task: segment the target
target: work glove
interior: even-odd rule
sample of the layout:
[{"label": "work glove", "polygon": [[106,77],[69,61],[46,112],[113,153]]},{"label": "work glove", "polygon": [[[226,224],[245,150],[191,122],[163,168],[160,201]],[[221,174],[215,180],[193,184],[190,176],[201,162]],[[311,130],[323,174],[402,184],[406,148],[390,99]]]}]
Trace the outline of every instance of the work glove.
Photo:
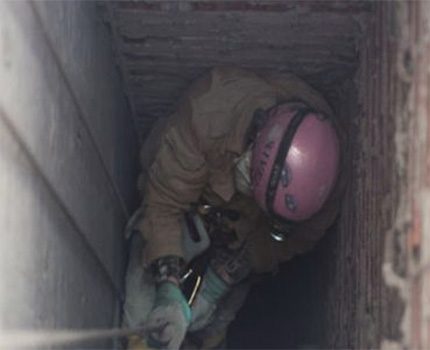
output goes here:
[{"label": "work glove", "polygon": [[201,288],[192,306],[191,313],[192,313],[191,322],[189,330],[194,331],[200,330],[207,326],[211,322],[214,313],[220,300],[229,292],[230,286],[220,277],[216,274],[212,267],[209,267],[203,279]]},{"label": "work glove", "polygon": [[251,268],[246,249],[246,243],[244,243],[237,249],[231,249],[225,248],[217,249],[208,269],[205,273],[201,287],[192,306],[192,317],[189,331],[195,331],[200,330],[207,326],[212,321],[214,313],[221,299],[228,294],[232,287],[242,281],[250,274]]},{"label": "work glove", "polygon": [[161,349],[178,349],[183,341],[189,324],[191,319],[191,311],[181,291],[177,285],[172,282],[163,282],[158,286],[153,310],[152,310],[147,319],[145,329],[145,335],[147,344],[150,348]]}]

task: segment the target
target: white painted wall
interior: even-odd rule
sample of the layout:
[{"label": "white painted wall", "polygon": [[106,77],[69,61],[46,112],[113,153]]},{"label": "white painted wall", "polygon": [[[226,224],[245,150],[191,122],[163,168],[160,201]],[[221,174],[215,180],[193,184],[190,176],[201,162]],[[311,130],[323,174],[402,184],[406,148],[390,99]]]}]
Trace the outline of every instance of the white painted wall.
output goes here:
[{"label": "white painted wall", "polygon": [[123,255],[122,229],[133,204],[136,139],[109,43],[108,31],[101,21],[93,2],[0,2],[0,278],[0,329],[23,328],[77,328],[108,327],[116,322],[122,283]]}]

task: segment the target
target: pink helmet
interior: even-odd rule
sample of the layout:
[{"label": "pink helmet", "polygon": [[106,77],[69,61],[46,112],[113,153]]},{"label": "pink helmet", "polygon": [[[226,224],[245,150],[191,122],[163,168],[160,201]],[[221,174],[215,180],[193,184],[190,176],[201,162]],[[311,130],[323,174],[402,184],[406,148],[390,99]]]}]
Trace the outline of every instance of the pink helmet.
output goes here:
[{"label": "pink helmet", "polygon": [[254,196],[259,205],[273,217],[289,221],[299,221],[307,219],[319,211],[329,196],[336,182],[340,159],[340,154],[338,137],[334,127],[330,120],[322,114],[318,113],[301,103],[286,103],[270,109],[267,113],[265,123],[257,135],[254,146],[251,163],[251,183]]}]

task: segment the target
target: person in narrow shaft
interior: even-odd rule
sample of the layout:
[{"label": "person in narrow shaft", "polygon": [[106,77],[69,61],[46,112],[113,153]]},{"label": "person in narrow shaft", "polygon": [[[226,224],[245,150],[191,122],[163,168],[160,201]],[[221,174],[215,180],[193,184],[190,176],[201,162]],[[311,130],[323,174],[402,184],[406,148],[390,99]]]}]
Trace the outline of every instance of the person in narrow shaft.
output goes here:
[{"label": "person in narrow shaft", "polygon": [[243,303],[250,286],[262,274],[276,271],[279,264],[311,249],[337,218],[346,178],[344,171],[345,133],[330,107],[321,95],[301,79],[290,73],[269,73],[262,75],[234,67],[216,67],[195,81],[185,93],[173,114],[159,121],[143,145],[141,154],[142,172],[138,181],[143,203],[130,222],[127,231],[131,238],[131,251],[126,280],[126,299],[124,307],[124,325],[131,327],[143,326],[145,330],[141,336],[130,337],[128,344],[129,349],[146,348],[164,349],[193,348],[223,348],[228,327]]}]

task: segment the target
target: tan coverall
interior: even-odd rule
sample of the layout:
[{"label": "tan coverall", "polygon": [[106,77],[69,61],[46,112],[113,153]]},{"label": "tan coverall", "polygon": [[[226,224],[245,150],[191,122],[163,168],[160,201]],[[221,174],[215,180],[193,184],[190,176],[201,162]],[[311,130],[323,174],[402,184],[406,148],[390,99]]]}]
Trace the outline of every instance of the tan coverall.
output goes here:
[{"label": "tan coverall", "polygon": [[[283,242],[275,242],[270,235],[270,228],[266,217],[252,198],[241,194],[236,190],[234,175],[235,161],[246,149],[245,139],[255,111],[259,108],[267,109],[282,101],[303,101],[315,109],[333,117],[332,111],[326,101],[312,88],[293,74],[281,74],[260,76],[249,71],[231,67],[216,67],[195,81],[181,99],[175,113],[155,127],[142,149],[141,160],[143,170],[139,182],[142,198],[143,220],[137,225],[146,242],[143,254],[143,262],[146,267],[155,259],[168,255],[182,256],[181,220],[183,213],[202,198],[213,205],[223,205],[240,212],[240,218],[234,225],[239,242],[247,238],[247,248],[253,272],[262,273],[275,270],[278,264],[312,248],[334,221],[338,213],[345,176],[341,173],[337,185],[322,210],[310,219],[296,225],[293,233]],[[340,133],[342,145],[344,135]]]},{"label": "tan coverall", "polygon": [[147,242],[143,256],[145,265],[162,256],[171,255],[183,256],[180,221],[184,212],[202,196],[211,204],[222,204],[238,210],[242,215],[235,228],[239,239],[249,238],[249,246],[254,272],[258,273],[272,271],[278,264],[312,248],[336,218],[339,208],[341,192],[344,181],[340,181],[323,209],[312,218],[297,225],[294,233],[284,242],[275,242],[270,236],[268,223],[264,215],[252,198],[241,195],[235,190],[234,171],[234,162],[245,150],[245,136],[256,108],[268,109],[279,101],[301,100],[317,110],[332,116],[331,109],[322,97],[302,80],[291,74],[261,77],[251,72],[235,68],[215,68],[193,83],[181,100],[175,113],[147,141],[148,146],[143,148],[141,158],[144,171],[141,177],[140,186],[142,191],[144,219],[138,227]]}]

